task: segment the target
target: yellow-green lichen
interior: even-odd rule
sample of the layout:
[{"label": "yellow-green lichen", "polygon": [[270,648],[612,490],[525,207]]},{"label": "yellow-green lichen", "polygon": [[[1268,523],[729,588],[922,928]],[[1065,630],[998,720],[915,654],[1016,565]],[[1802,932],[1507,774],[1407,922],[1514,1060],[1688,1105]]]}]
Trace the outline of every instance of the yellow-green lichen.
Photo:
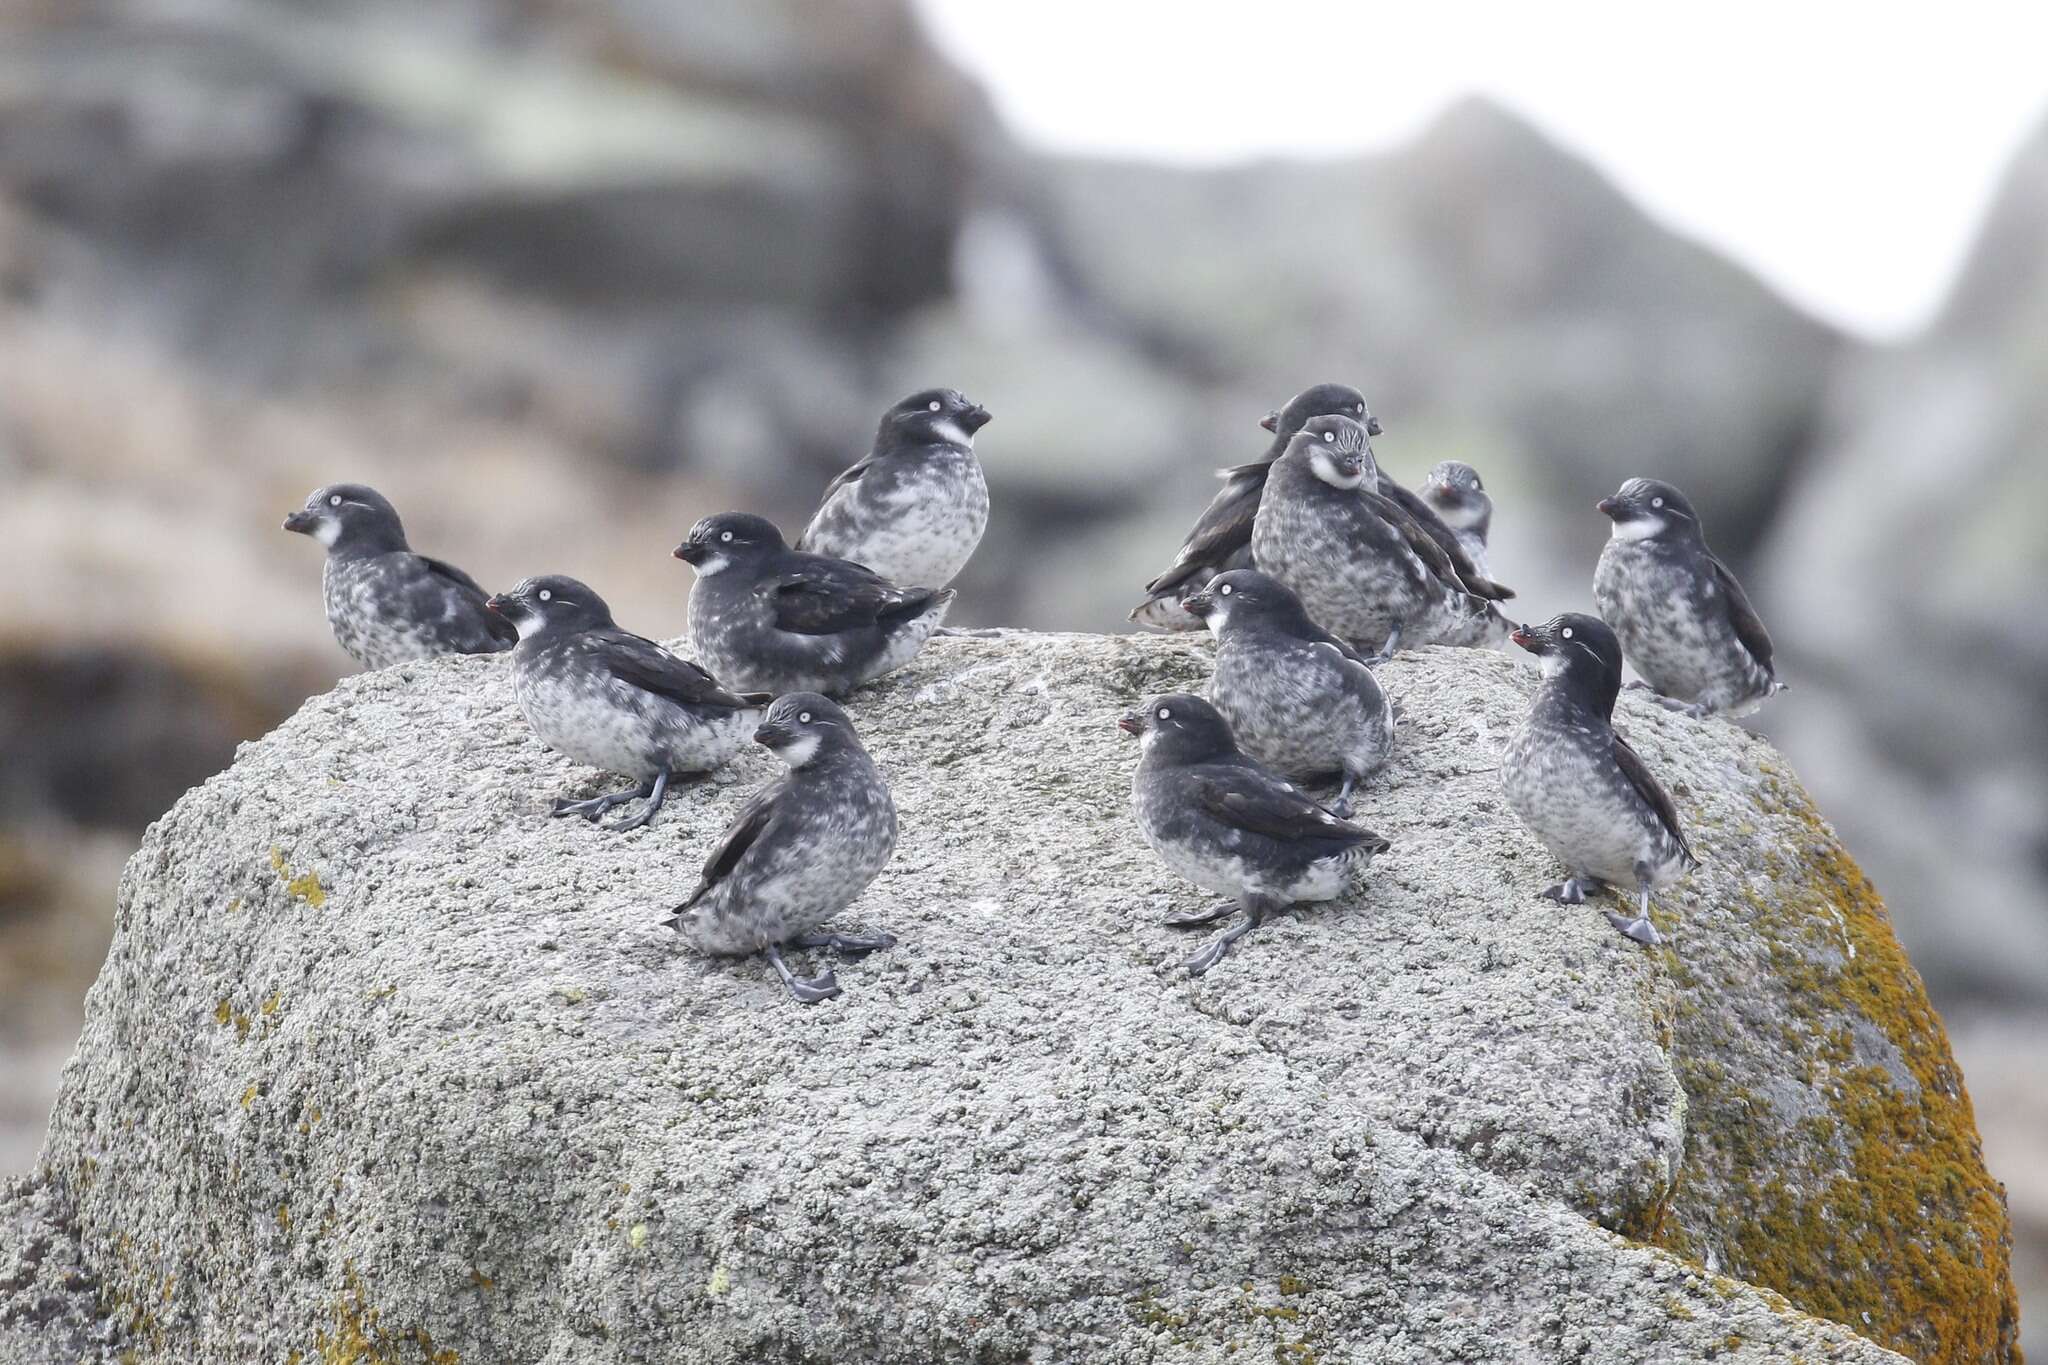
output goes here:
[{"label": "yellow-green lichen", "polygon": [[270,863],[272,868],[285,883],[285,889],[289,895],[317,909],[324,907],[326,900],[326,892],[316,873],[310,870],[294,874],[290,871],[284,852],[274,845],[270,851]]}]

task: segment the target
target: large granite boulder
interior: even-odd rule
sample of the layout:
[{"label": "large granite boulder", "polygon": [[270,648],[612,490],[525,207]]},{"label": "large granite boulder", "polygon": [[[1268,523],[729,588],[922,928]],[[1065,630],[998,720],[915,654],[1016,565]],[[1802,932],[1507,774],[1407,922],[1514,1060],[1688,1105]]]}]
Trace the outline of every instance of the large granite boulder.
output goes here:
[{"label": "large granite boulder", "polygon": [[[677,794],[654,827],[624,837],[544,816],[549,797],[606,781],[540,748],[515,712],[502,658],[456,659],[365,674],[316,699],[154,824],[123,878],[117,930],[32,1188],[9,1197],[0,1229],[30,1225],[96,1296],[132,1359],[476,1361],[1057,1359],[1692,1360],[2010,1361],[2016,1327],[2001,1190],[1984,1172],[1961,1075],[1881,905],[1775,752],[1742,730],[1624,702],[1625,725],[1676,797],[1707,865],[1659,911],[1670,946],[1648,953],[1617,937],[1597,913],[1535,899],[1555,871],[1503,807],[1492,770],[1532,679],[1501,655],[1425,650],[1384,670],[1405,712],[1397,756],[1360,815],[1394,842],[1354,899],[1275,922],[1199,982],[1175,969],[1193,944],[1158,921],[1199,902],[1137,839],[1126,810],[1133,752],[1111,723],[1137,696],[1201,683],[1205,641],[1017,634],[935,640],[913,668],[857,696],[852,709],[896,789],[904,835],[894,863],[840,923],[895,930],[901,946],[839,969],[846,996],[813,1009],[793,1005],[762,963],[693,957],[658,926],[740,800],[772,771],[764,755]],[[0,1346],[22,1318],[17,1280],[43,1292],[47,1320],[77,1322],[42,1271],[0,1267]]]}]

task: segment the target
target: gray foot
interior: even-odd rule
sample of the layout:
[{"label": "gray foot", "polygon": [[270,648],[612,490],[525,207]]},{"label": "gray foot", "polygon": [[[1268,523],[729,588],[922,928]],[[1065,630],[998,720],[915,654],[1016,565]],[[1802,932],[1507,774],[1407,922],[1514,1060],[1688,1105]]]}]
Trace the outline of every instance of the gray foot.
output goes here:
[{"label": "gray foot", "polygon": [[1187,960],[1184,965],[1191,978],[1203,975],[1226,955],[1235,943],[1260,926],[1266,916],[1266,911],[1258,905],[1245,906],[1245,920],[1226,931]]},{"label": "gray foot", "polygon": [[663,805],[670,780],[670,774],[664,773],[659,775],[644,793],[651,797],[647,806],[637,815],[625,821],[610,827],[614,832],[623,832],[647,825]]},{"label": "gray foot", "polygon": [[1356,775],[1347,772],[1343,778],[1341,786],[1334,800],[1328,803],[1326,808],[1339,819],[1349,819],[1352,813],[1352,805],[1351,798],[1358,779]]},{"label": "gray foot", "polygon": [[1628,938],[1648,946],[1657,946],[1663,941],[1654,926],[1646,916],[1632,916],[1627,914],[1610,911],[1604,914],[1611,925]]},{"label": "gray foot", "polygon": [[1548,898],[1563,904],[1577,905],[1583,903],[1589,894],[1597,893],[1602,887],[1601,882],[1588,878],[1571,877],[1538,893],[1538,898]]},{"label": "gray foot", "polygon": [[1636,680],[1629,683],[1626,690],[1641,690],[1649,693],[1652,701],[1664,709],[1696,719],[1703,718],[1710,714],[1710,708],[1701,703],[1689,703],[1658,692],[1646,682]]},{"label": "gray foot", "polygon": [[1236,902],[1224,902],[1208,910],[1184,916],[1170,917],[1163,921],[1165,927],[1182,928],[1195,928],[1206,927],[1235,914],[1240,908]]},{"label": "gray foot", "polygon": [[802,934],[788,941],[790,946],[807,949],[829,949],[845,955],[860,955],[896,946],[897,938],[885,932],[872,936],[852,936],[829,932]]},{"label": "gray foot", "polygon": [[839,996],[842,992],[832,971],[828,970],[815,977],[805,978],[796,976],[783,959],[779,946],[771,945],[764,953],[792,995],[799,1003],[813,1004]]},{"label": "gray foot", "polygon": [[557,799],[551,806],[550,815],[557,818],[570,815],[579,815],[592,822],[614,807],[636,799],[648,797],[653,791],[653,783],[648,783],[635,788],[583,800]]},{"label": "gray foot", "polygon": [[1391,630],[1379,650],[1367,659],[1368,664],[1376,666],[1391,660],[1398,649],[1403,628],[1397,623]]}]

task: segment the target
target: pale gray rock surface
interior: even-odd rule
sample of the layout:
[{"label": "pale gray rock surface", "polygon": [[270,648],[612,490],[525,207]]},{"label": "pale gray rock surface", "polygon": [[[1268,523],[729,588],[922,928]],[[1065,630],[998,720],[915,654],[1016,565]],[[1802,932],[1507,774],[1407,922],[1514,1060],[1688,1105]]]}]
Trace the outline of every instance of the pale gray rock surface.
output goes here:
[{"label": "pale gray rock surface", "polygon": [[[621,836],[545,816],[554,794],[608,781],[538,747],[518,717],[502,657],[439,660],[345,679],[154,824],[123,879],[117,932],[40,1166],[136,1359],[529,1361],[1168,1360],[1885,1360],[1886,1351],[1739,1279],[1754,1218],[1738,1171],[1758,1158],[1807,1215],[1842,1163],[1786,1134],[1830,1109],[1852,1063],[1918,1085],[1886,1019],[1822,1000],[1808,977],[1871,971],[1881,946],[1847,959],[1806,878],[1840,851],[1761,740],[1624,702],[1622,722],[1676,797],[1709,864],[1664,905],[1671,950],[1651,955],[1617,937],[1597,912],[1535,899],[1556,871],[1505,810],[1491,767],[1533,680],[1502,655],[1422,650],[1381,670],[1405,715],[1394,759],[1362,796],[1358,818],[1394,841],[1353,899],[1278,920],[1200,982],[1174,969],[1193,944],[1158,921],[1202,903],[1143,847],[1127,814],[1134,753],[1113,722],[1139,696],[1200,684],[1206,640],[1016,634],[934,640],[912,669],[854,695],[849,708],[894,787],[903,831],[895,861],[836,926],[898,933],[899,947],[838,967],[844,998],[801,1009],[759,961],[697,958],[659,927],[737,804],[775,769],[762,754],[674,794],[658,825]],[[1810,1056],[1766,1011],[1796,977],[1849,1057]],[[1682,1081],[1705,1066],[1756,1100],[1699,1132]],[[1938,1210],[1863,1235],[1947,1251],[1956,1234]],[[1994,1228],[1973,1290],[1993,1306],[2010,1293]],[[1785,1247],[1787,1281],[1855,1278]],[[2002,1207],[1980,1166],[1953,1160],[1966,1196]],[[1869,1302],[1910,1299],[1865,1266]],[[1999,1359],[1962,1328],[1943,1345]],[[1864,1325],[1909,1340],[1921,1323]]]}]

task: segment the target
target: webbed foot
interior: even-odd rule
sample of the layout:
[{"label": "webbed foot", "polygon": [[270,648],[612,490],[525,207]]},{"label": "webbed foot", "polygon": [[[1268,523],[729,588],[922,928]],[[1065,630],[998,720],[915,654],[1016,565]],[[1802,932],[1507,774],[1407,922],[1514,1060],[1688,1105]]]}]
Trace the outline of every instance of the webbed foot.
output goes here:
[{"label": "webbed foot", "polygon": [[894,947],[898,941],[894,935],[885,932],[870,936],[852,936],[829,932],[818,932],[798,936],[788,941],[791,946],[809,949],[830,949],[845,955],[861,955]]},{"label": "webbed foot", "polygon": [[1651,921],[1645,916],[1632,916],[1622,913],[1610,911],[1604,914],[1609,923],[1626,937],[1648,946],[1657,946],[1663,941]]},{"label": "webbed foot", "polygon": [[1597,893],[1603,885],[1593,879],[1573,877],[1537,893],[1537,898],[1547,898],[1563,904],[1575,905],[1582,904],[1589,894]]},{"label": "webbed foot", "polygon": [[1235,901],[1229,901],[1202,912],[1167,918],[1162,922],[1166,927],[1181,928],[1200,928],[1213,924],[1236,913],[1240,907]]},{"label": "webbed foot", "polygon": [[593,823],[615,806],[650,795],[654,787],[652,783],[635,788],[581,800],[558,798],[551,804],[550,817],[578,815]]},{"label": "webbed foot", "polygon": [[765,950],[765,955],[780,977],[792,996],[800,1003],[813,1004],[839,996],[843,993],[833,972],[829,969],[815,977],[805,978],[796,976],[783,959],[779,945],[772,945]]},{"label": "webbed foot", "polygon": [[1242,922],[1226,931],[1185,961],[1184,966],[1191,978],[1203,975],[1226,955],[1235,943],[1260,926],[1267,914],[1267,910],[1259,904],[1245,905],[1245,917]]}]

